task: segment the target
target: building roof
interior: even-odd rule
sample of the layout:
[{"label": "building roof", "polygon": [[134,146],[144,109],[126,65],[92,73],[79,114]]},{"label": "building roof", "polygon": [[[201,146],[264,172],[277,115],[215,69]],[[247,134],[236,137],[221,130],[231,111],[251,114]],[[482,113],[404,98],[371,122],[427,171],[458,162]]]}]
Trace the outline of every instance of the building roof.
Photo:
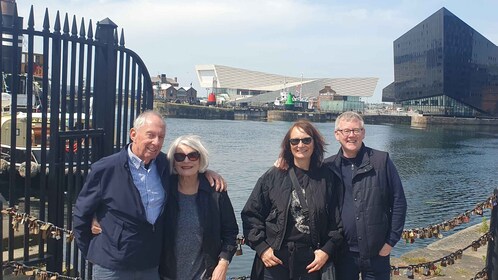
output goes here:
[{"label": "building roof", "polygon": [[[338,95],[345,96],[361,96],[368,97],[372,96],[378,81],[378,78],[369,77],[365,78],[308,78],[294,77],[272,74],[219,65],[195,65],[196,71],[201,87],[208,88],[212,87],[250,90],[261,91],[268,91],[267,93],[251,96],[238,101],[257,103],[265,103],[274,101],[279,96],[282,90],[289,91],[293,93],[300,92],[303,98],[317,97],[319,92],[326,86],[330,86]],[[232,99],[240,98],[243,96],[236,96]]]},{"label": "building roof", "polygon": [[[304,99],[308,99],[318,97],[319,91],[328,86],[335,91],[337,95],[344,96],[348,96],[371,97],[373,94],[379,78],[326,78],[324,79],[319,79],[306,83],[301,86],[301,97]],[[273,102],[278,97],[280,97],[281,90],[279,90],[257,95],[251,96],[242,100],[238,100],[239,102],[264,103]],[[286,91],[295,94],[299,92],[298,86],[294,86],[286,89]]]}]

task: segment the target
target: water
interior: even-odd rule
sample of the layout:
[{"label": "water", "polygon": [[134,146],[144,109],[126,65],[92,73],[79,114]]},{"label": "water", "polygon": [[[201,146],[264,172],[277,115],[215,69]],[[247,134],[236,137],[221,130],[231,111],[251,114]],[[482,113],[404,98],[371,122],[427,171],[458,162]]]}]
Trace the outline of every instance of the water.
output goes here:
[{"label": "water", "polygon": [[[403,183],[408,203],[408,210],[405,228],[424,227],[451,219],[464,212],[473,208],[493,193],[493,189],[498,187],[498,178],[496,170],[498,163],[498,128],[484,127],[447,126],[424,129],[417,129],[401,125],[366,125],[366,137],[364,141],[368,146],[389,152],[397,168]],[[176,119],[167,119],[167,137],[164,149],[165,152],[171,141],[182,134],[196,134],[201,136],[210,153],[210,168],[222,174],[228,183],[229,193],[241,230],[240,213],[258,178],[271,166],[278,156],[281,140],[291,124],[287,122],[267,122],[208,120]],[[228,276],[238,276],[249,275],[254,253],[249,247],[243,246],[244,255],[234,257],[229,269]],[[315,123],[317,127],[328,141],[327,156],[334,154],[339,150],[339,144],[333,136],[333,123]],[[392,255],[396,257],[413,249],[425,246],[435,239],[423,239],[409,245],[400,241],[394,249]],[[473,217],[470,224],[481,223],[481,218]],[[448,235],[465,227],[460,226],[444,235]]]}]

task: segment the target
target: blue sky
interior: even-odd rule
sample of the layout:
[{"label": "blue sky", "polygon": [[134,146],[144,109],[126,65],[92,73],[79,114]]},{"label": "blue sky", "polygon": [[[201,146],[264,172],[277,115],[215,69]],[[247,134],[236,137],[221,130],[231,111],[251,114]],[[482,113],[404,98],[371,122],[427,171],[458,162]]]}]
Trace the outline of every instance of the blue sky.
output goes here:
[{"label": "blue sky", "polygon": [[366,100],[370,102],[380,102],[382,89],[393,81],[393,41],[438,10],[444,7],[468,24],[492,42],[498,45],[498,1],[484,0],[469,1],[465,0],[376,1],[290,0],[218,0],[214,1],[168,0],[55,0],[35,1],[17,0],[20,16],[28,17],[30,6],[34,6],[36,29],[41,29],[43,15],[47,7],[53,24],[57,9],[63,14],[68,13],[71,19],[75,14],[79,27],[82,16],[87,23],[91,18],[94,23],[108,17],[125,32],[126,46],[139,54],[146,64],[151,75],[165,74],[169,77],[178,77],[181,86],[188,86],[191,82],[201,95],[206,95],[206,90],[199,87],[194,68],[195,64],[217,64],[288,76],[329,78],[336,77],[378,77],[379,81],[373,97]]}]

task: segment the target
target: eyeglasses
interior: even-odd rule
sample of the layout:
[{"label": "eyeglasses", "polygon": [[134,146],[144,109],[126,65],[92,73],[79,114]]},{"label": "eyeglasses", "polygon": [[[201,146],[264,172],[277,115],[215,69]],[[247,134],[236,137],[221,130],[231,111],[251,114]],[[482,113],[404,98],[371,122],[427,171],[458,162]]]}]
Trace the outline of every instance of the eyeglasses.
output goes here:
[{"label": "eyeglasses", "polygon": [[312,137],[308,137],[304,138],[293,138],[289,139],[290,144],[294,146],[299,144],[299,142],[301,142],[306,145],[310,144],[312,141]]},{"label": "eyeglasses", "polygon": [[339,129],[335,130],[341,132],[343,136],[349,136],[351,133],[352,131],[353,135],[359,135],[363,130],[363,128],[357,128],[355,129]]},{"label": "eyeglasses", "polygon": [[199,159],[200,155],[200,153],[196,151],[197,152],[192,152],[187,154],[183,153],[174,153],[174,157],[175,161],[179,162],[183,162],[187,156],[189,160],[192,161],[196,161]]}]

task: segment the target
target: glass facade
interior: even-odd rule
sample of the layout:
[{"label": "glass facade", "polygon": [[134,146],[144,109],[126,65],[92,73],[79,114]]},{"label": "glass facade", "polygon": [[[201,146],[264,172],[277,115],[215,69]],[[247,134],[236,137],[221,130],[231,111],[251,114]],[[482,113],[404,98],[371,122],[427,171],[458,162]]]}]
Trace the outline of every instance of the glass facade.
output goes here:
[{"label": "glass facade", "polygon": [[394,41],[394,73],[395,81],[383,90],[383,100],[387,101],[394,96],[394,101],[415,110],[420,110],[427,113],[452,116],[461,116],[498,115],[498,47],[484,37],[446,9],[442,8],[428,18]]},{"label": "glass facade", "polygon": [[321,112],[340,113],[347,111],[353,111],[357,112],[362,113],[364,112],[365,106],[364,102],[358,97],[346,96],[348,97],[343,97],[343,100],[320,100],[319,104],[319,108]]}]

